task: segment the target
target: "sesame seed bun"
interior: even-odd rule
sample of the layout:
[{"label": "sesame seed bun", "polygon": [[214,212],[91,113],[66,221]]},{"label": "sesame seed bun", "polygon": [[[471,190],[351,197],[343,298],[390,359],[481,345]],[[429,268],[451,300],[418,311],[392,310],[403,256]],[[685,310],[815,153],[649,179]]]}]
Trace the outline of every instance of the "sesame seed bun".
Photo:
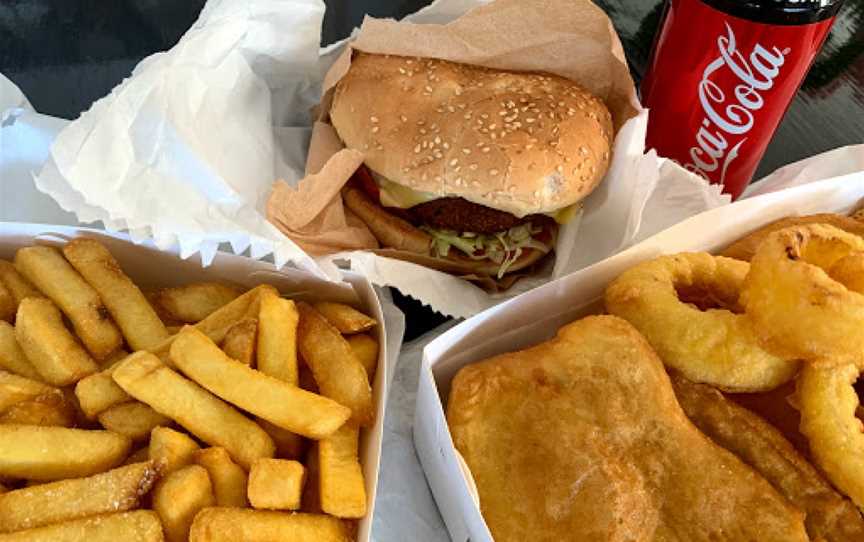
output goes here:
[{"label": "sesame seed bun", "polygon": [[597,186],[608,168],[613,136],[611,116],[603,102],[567,78],[546,74],[502,71],[438,60],[358,53],[354,55],[350,69],[336,87],[330,112],[331,122],[347,147],[363,151],[368,168],[396,183],[441,196],[455,196],[518,216],[555,211],[582,200]]}]

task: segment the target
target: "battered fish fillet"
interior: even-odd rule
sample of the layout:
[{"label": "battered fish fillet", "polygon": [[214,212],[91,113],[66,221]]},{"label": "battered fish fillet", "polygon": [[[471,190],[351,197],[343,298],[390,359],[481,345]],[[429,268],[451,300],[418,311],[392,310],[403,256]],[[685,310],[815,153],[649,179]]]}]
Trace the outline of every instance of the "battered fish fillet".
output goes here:
[{"label": "battered fish fillet", "polygon": [[687,418],[679,406],[663,365],[644,338],[627,322],[614,316],[592,316],[562,327],[554,339],[531,348],[464,367],[453,380],[448,405],[448,421],[456,447],[464,457],[478,485],[481,511],[497,542],[625,541],[736,542],[808,541],[803,513],[789,504],[763,477],[702,434]]},{"label": "battered fish fillet", "polygon": [[848,542],[864,540],[864,520],[854,504],[834,490],[812,465],[801,456],[779,431],[755,414],[727,399],[717,390],[712,387],[691,382],[680,375],[672,375],[673,387],[679,402],[685,413],[698,428],[715,442],[733,453],[763,476],[791,503],[806,512],[805,525],[811,539],[829,542]]}]

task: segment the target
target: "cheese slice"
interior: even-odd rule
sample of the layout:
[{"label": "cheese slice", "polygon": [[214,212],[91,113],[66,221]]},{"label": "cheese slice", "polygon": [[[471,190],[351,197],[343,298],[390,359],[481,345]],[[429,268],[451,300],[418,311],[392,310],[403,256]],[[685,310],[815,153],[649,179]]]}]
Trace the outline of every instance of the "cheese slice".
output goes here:
[{"label": "cheese slice", "polygon": [[[371,172],[380,192],[380,203],[385,207],[391,207],[405,209],[443,197],[434,193],[415,190],[392,181],[378,174]],[[577,203],[545,214],[551,217],[559,224],[565,224],[571,221],[578,213],[582,203]]]}]

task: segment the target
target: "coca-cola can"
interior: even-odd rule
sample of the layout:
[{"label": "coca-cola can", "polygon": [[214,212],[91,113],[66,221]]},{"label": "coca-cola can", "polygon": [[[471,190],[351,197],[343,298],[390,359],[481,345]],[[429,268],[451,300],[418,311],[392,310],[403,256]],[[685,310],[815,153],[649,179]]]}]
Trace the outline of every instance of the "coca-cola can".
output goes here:
[{"label": "coca-cola can", "polygon": [[660,155],[674,160],[690,171],[714,183],[722,184],[724,191],[737,198],[750,182],[771,138],[829,32],[842,1],[668,0],[661,25],[656,37],[648,68],[641,85],[641,102],[650,111],[646,147],[656,149]]}]

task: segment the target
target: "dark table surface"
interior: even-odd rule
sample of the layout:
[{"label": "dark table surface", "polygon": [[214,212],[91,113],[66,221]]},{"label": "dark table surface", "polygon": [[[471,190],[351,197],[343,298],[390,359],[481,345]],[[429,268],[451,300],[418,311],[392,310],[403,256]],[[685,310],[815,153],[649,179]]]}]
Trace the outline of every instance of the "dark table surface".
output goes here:
[{"label": "dark table surface", "polygon": [[[154,52],[170,48],[194,21],[203,5],[204,0],[1,0],[0,5],[0,71],[18,85],[39,112],[70,119],[75,118],[127,76],[141,59]],[[864,142],[864,0],[846,0],[827,42],[803,86],[778,130],[760,166],[757,177],[788,163],[838,146]],[[610,15],[621,37],[634,78],[639,79],[647,63],[652,39],[660,17],[662,2],[658,0],[595,0]],[[430,3],[422,0],[326,0],[327,8],[323,26],[324,44],[346,37],[367,13],[379,17],[400,17]],[[412,301],[398,296],[396,301],[408,315],[407,339],[444,321]]]}]

